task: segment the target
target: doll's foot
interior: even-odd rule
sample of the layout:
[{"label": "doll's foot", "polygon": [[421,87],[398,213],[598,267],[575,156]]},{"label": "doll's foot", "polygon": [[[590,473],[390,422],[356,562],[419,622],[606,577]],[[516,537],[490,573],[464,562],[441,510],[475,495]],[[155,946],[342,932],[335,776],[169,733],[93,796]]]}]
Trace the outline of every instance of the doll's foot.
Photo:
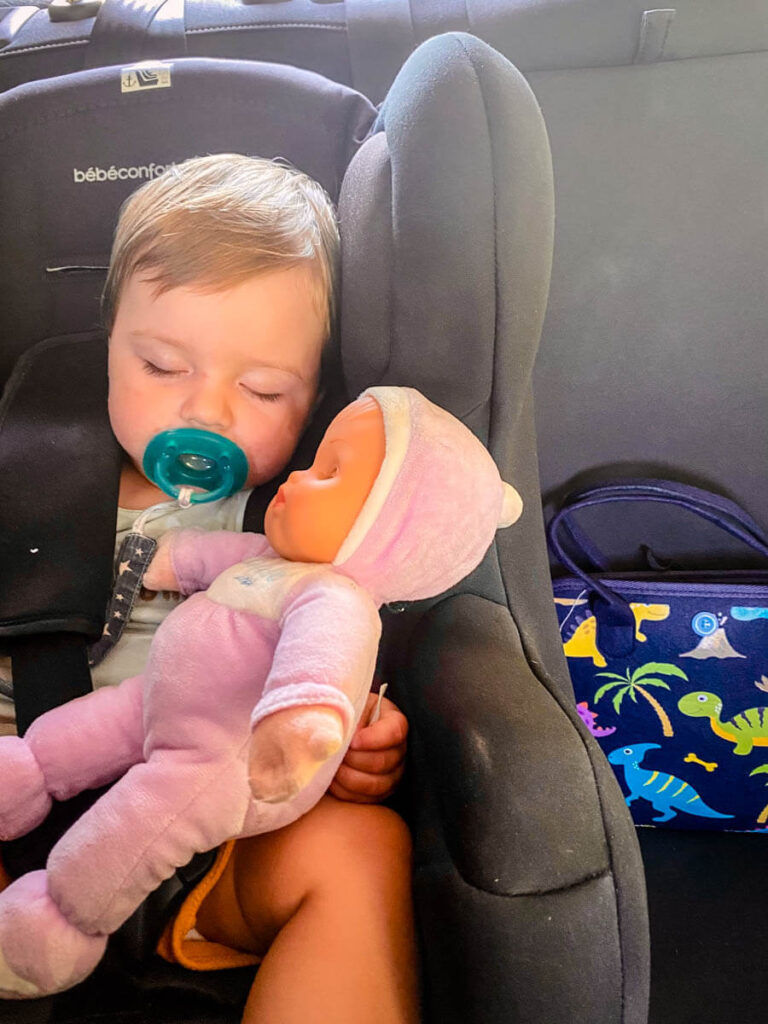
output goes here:
[{"label": "doll's foot", "polygon": [[42,822],[50,810],[52,801],[46,789],[44,777],[37,761],[29,747],[22,738],[11,736],[0,738],[0,775],[5,780],[12,780],[12,784],[4,784],[0,789],[0,841],[10,840],[25,834]]},{"label": "doll's foot", "polygon": [[86,978],[100,961],[106,947],[106,936],[88,936],[71,925],[63,916],[49,894],[45,871],[36,871],[20,877],[0,894],[0,998],[11,999],[35,998],[68,989]]},{"label": "doll's foot", "polygon": [[343,726],[340,714],[327,706],[288,708],[274,713],[261,721],[254,731],[251,739],[249,763],[249,780],[253,797],[258,800],[270,803],[287,801],[307,785],[326,761],[338,751],[343,742]]}]

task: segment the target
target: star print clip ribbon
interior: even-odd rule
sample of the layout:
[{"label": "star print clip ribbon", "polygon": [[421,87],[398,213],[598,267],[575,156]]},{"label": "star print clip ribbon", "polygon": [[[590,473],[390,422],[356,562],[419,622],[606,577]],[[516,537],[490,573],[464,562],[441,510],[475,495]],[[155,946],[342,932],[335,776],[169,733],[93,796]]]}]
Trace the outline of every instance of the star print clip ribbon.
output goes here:
[{"label": "star print clip ribbon", "polygon": [[103,631],[101,638],[88,647],[89,665],[92,669],[101,662],[120,639],[141,588],[143,578],[157,546],[157,541],[141,532],[130,532],[123,542],[117,557],[117,573]]}]

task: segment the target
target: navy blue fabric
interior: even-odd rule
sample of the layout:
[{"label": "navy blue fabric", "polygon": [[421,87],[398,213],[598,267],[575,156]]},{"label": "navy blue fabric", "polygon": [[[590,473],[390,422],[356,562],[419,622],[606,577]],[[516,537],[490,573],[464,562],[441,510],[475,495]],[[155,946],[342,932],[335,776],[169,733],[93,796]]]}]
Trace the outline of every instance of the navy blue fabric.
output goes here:
[{"label": "navy blue fabric", "polygon": [[[569,499],[550,524],[550,543],[561,562],[574,573],[553,582],[560,631],[580,715],[611,761],[637,824],[765,832],[768,813],[768,539],[761,527],[737,506],[719,495],[667,481],[643,480],[592,488]],[[563,526],[577,510],[606,502],[649,500],[682,506],[724,528],[767,556],[765,572],[586,574],[563,546]],[[569,541],[578,543],[579,534],[568,531]]]}]

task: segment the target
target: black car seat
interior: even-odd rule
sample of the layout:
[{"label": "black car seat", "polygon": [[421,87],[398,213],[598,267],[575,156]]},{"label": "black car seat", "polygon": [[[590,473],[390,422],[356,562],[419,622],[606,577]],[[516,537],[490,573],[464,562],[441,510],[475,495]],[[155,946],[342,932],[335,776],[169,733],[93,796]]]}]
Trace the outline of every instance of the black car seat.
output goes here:
[{"label": "black car seat", "polygon": [[[118,205],[134,185],[160,167],[194,154],[230,150],[285,157],[317,178],[339,202],[343,257],[340,359],[318,430],[349,395],[372,383],[412,384],[465,420],[489,446],[502,471],[524,494],[526,514],[491,550],[480,569],[443,600],[386,611],[383,668],[411,724],[410,763],[401,803],[415,836],[415,895],[422,942],[425,1022],[640,1024],[646,1019],[648,961],[644,891],[637,844],[620,792],[601,753],[575,713],[549,592],[534,440],[531,373],[546,303],[552,240],[551,166],[544,125],[529,86],[506,60],[471,36],[451,34],[430,40],[408,59],[378,113],[361,95],[314,74],[276,65],[186,58],[157,70],[155,87],[121,91],[125,68],[98,69],[18,87],[0,96],[1,375],[7,382],[0,407],[0,639],[12,655],[21,723],[88,685],[83,645],[100,634],[110,578],[117,455],[104,415],[104,334],[99,330],[98,299]],[[151,944],[153,921],[143,917],[137,934],[119,935],[104,966],[87,984],[54,999],[0,1006],[0,1021],[233,1021],[249,979],[241,974],[223,984],[131,955]],[[256,494],[248,513],[253,529],[274,487]]]},{"label": "black car seat", "polygon": [[[766,268],[768,264],[768,129],[764,104],[768,91],[768,13],[765,3],[736,0],[726,5],[684,0],[668,10],[637,11],[630,22],[587,2],[564,5],[580,15],[580,34],[561,43],[572,47],[571,68],[529,71],[527,76],[545,115],[552,147],[557,215],[551,290],[534,381],[541,476],[548,511],[570,490],[616,477],[668,477],[731,496],[765,525],[768,491],[765,455],[768,442]],[[764,836],[644,829],[639,831],[648,884],[652,952],[651,1023],[656,1024],[756,1024],[766,1019],[765,1001],[756,979],[768,935]],[[719,531],[684,514],[646,505],[586,514],[581,521],[617,569],[645,568],[638,556],[639,541],[682,568],[754,568],[763,562]]]}]

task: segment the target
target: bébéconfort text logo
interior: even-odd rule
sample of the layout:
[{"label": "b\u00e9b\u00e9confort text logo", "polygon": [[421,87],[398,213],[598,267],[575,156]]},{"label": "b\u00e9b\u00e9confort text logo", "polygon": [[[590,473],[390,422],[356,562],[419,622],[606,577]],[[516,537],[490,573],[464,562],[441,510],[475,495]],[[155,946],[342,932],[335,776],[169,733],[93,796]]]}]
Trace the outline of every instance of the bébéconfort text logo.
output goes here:
[{"label": "b\u00e9b\u00e9confort text logo", "polygon": [[165,170],[174,164],[160,164],[150,163],[145,165],[123,166],[110,165],[108,168],[92,166],[84,170],[73,168],[73,174],[74,182],[78,184],[83,183],[111,182],[129,180],[148,180],[158,177],[163,174]]}]

